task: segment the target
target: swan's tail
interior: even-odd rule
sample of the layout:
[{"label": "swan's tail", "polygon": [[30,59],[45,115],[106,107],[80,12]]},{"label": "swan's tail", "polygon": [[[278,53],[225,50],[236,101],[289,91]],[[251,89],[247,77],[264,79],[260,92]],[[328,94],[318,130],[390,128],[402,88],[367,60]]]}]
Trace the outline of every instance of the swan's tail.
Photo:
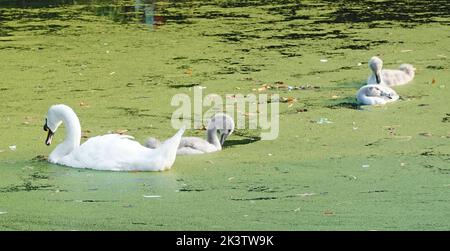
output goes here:
[{"label": "swan's tail", "polygon": [[165,161],[164,165],[161,170],[168,169],[172,166],[175,161],[178,148],[183,134],[185,130],[185,126],[183,126],[176,134],[167,140],[165,141],[157,148],[154,150],[158,153],[157,154],[163,157]]}]

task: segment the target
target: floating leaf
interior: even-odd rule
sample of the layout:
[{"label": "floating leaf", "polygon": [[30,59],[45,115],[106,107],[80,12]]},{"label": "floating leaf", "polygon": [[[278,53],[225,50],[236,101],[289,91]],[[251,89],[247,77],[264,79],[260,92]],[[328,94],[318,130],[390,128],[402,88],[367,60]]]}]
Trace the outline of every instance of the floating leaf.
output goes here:
[{"label": "floating leaf", "polygon": [[90,107],[88,104],[83,101],[82,101],[79,103],[80,107],[86,107],[86,108]]},{"label": "floating leaf", "polygon": [[323,215],[330,216],[332,216],[336,214],[332,211],[330,210],[325,210],[323,213]]},{"label": "floating leaf", "polygon": [[119,129],[117,130],[113,133],[123,135],[124,134],[129,131],[126,129]]},{"label": "floating leaf", "polygon": [[193,72],[192,68],[187,68],[189,69],[186,69],[184,73],[189,76],[192,76]]}]

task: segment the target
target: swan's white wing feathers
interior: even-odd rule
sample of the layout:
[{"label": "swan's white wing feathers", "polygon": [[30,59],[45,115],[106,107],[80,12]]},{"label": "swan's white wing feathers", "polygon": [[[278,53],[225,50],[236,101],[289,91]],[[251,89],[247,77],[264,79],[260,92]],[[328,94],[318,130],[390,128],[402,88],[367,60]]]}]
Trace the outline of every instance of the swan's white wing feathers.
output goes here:
[{"label": "swan's white wing feathers", "polygon": [[155,154],[155,150],[149,149],[144,147],[134,140],[132,136],[113,134],[109,134],[107,135],[99,136],[88,139],[86,142],[76,149],[70,154],[61,159],[61,163],[69,166],[81,168],[87,168],[101,170],[114,170],[118,171],[129,170],[158,170],[158,162],[162,160]]}]

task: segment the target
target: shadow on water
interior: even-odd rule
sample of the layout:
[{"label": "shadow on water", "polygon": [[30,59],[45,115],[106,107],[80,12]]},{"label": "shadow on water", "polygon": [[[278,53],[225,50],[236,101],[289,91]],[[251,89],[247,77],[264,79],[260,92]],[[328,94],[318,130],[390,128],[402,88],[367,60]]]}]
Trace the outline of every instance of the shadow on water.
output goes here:
[{"label": "shadow on water", "polygon": [[247,138],[236,140],[229,140],[225,141],[224,146],[225,147],[231,147],[239,145],[245,145],[254,143],[260,140],[259,136],[258,138]]}]

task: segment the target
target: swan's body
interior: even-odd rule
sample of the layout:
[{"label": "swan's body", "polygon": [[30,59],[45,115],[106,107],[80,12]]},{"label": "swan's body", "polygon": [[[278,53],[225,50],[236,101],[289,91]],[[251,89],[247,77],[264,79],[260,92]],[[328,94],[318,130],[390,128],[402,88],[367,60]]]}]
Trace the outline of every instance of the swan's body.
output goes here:
[{"label": "swan's body", "polygon": [[392,89],[390,87],[377,84],[373,84],[371,85],[367,85],[360,88],[356,96],[358,103],[362,105],[383,105],[390,102],[393,102],[399,99],[398,94]]},{"label": "swan's body", "polygon": [[65,105],[54,105],[49,109],[44,127],[49,133],[45,144],[50,145],[53,135],[56,131],[61,123],[66,124],[66,137],[64,141],[55,148],[49,157],[49,162],[76,168],[84,168],[100,170],[125,171],[160,171],[170,169],[174,162],[176,157],[176,152],[183,133],[185,128],[180,129],[176,135],[169,139],[157,149],[148,149],[132,139],[134,137],[116,134],[109,134],[90,138],[84,144],[80,145],[81,133],[81,128],[78,118],[72,109]]},{"label": "swan's body", "polygon": [[408,64],[401,64],[398,70],[392,70],[388,69],[382,70],[383,62],[380,58],[376,57],[372,57],[369,62],[369,68],[372,70],[373,74],[369,76],[368,81],[367,79],[367,84],[381,84],[389,86],[395,86],[407,84],[409,82],[414,78],[415,74],[415,69],[412,65]]},{"label": "swan's body", "polygon": [[[223,143],[229,135],[231,135],[234,130],[234,123],[233,119],[229,116],[222,113],[218,113],[212,118],[208,124],[207,133],[207,140],[196,137],[183,137],[180,142],[178,152],[177,150],[177,155],[189,155],[209,153],[218,151],[222,150]],[[157,139],[153,138],[149,138],[144,145],[149,148],[154,148],[159,147],[160,143]],[[220,140],[219,138],[218,134],[220,135]]]}]

